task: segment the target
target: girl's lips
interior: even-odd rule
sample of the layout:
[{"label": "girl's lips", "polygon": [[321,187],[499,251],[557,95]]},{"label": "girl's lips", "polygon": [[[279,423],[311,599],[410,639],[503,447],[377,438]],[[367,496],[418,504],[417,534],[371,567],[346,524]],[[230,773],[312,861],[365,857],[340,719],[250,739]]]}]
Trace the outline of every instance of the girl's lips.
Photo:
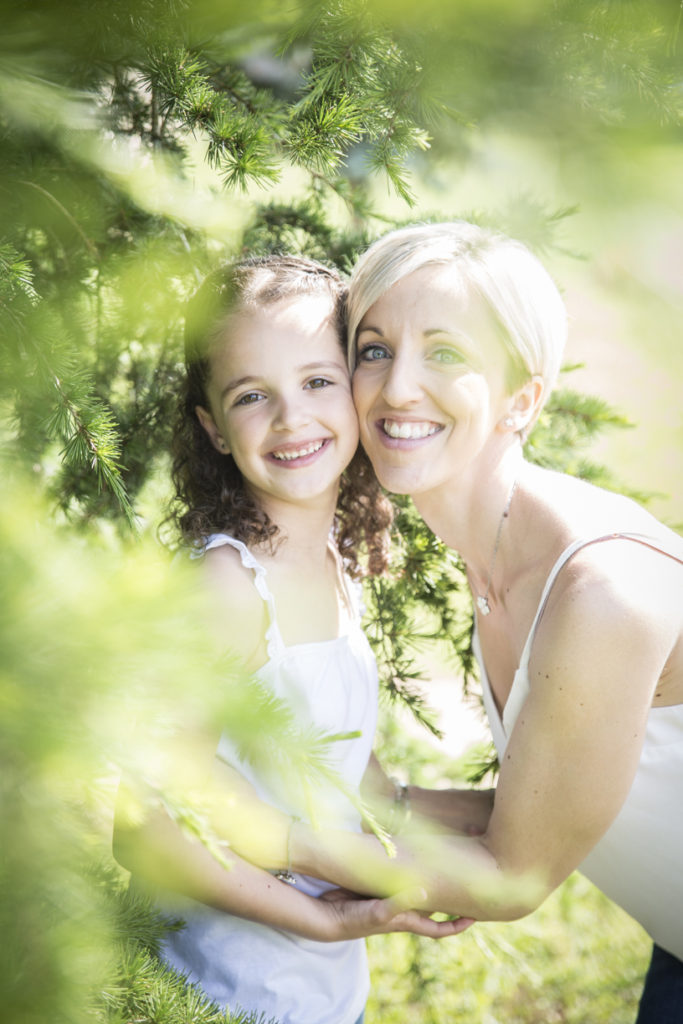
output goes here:
[{"label": "girl's lips", "polygon": [[272,450],[268,455],[269,459],[286,468],[293,468],[308,464],[316,459],[319,454],[329,443],[329,438],[322,438],[311,441],[296,444],[284,445]]}]

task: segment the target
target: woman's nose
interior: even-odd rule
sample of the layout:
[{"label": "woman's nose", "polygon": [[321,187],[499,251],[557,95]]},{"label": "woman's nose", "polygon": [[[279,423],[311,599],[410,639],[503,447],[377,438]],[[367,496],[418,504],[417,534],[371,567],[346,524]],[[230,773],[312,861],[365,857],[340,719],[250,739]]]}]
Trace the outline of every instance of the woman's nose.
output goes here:
[{"label": "woman's nose", "polygon": [[387,372],[383,384],[383,394],[386,402],[395,407],[403,406],[418,401],[422,396],[422,388],[420,383],[418,369],[413,360],[396,356],[387,364]]}]

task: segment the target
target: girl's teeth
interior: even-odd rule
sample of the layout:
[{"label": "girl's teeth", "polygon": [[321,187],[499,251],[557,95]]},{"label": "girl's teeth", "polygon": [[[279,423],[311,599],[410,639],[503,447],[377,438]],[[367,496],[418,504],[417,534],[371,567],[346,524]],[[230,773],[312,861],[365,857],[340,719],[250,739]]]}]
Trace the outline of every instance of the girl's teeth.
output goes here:
[{"label": "girl's teeth", "polygon": [[306,456],[320,450],[323,445],[323,441],[318,441],[296,450],[278,451],[273,451],[273,457],[279,460],[290,461]]},{"label": "girl's teeth", "polygon": [[385,420],[383,426],[385,433],[392,438],[403,439],[421,439],[434,433],[440,428],[436,424],[425,422],[421,423],[415,422],[399,422],[391,420]]}]

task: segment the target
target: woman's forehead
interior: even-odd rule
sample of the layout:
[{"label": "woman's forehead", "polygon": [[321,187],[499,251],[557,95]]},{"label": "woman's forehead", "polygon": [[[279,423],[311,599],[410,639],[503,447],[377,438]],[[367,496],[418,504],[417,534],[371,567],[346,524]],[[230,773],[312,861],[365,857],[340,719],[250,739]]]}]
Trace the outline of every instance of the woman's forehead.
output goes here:
[{"label": "woman's forehead", "polygon": [[457,317],[474,312],[489,316],[488,307],[475,288],[466,283],[454,265],[442,264],[428,264],[408,273],[389,286],[368,308],[361,319],[361,325],[365,326],[374,314],[398,318],[408,315],[426,320]]}]

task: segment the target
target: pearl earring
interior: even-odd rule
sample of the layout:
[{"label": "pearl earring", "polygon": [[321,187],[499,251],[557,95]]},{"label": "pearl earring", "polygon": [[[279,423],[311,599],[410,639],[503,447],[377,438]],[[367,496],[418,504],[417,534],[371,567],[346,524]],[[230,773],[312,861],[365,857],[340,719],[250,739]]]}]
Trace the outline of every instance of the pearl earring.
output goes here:
[{"label": "pearl earring", "polygon": [[512,427],[514,424],[514,420],[512,416],[506,416],[503,422],[506,427]]}]

